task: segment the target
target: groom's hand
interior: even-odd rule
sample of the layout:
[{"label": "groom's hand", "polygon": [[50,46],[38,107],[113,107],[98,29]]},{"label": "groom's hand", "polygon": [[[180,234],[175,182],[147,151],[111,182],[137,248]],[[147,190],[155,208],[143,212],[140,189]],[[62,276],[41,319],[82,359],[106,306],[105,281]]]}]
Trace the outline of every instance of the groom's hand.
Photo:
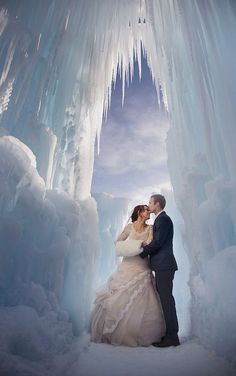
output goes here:
[{"label": "groom's hand", "polygon": [[146,257],[146,256],[143,251],[143,246],[144,248],[147,244],[147,242],[145,241],[143,241],[141,247],[142,252],[138,255],[142,258],[142,259]]},{"label": "groom's hand", "polygon": [[145,255],[143,251],[138,255],[143,259],[148,256],[146,255]]}]

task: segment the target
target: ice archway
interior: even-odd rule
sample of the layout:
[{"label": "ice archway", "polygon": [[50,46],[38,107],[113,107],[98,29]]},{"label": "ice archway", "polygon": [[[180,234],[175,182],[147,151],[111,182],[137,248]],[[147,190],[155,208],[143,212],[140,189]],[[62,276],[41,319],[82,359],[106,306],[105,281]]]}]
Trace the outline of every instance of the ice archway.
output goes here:
[{"label": "ice archway", "polygon": [[[0,57],[1,61],[0,94],[1,123],[5,129],[2,134],[8,132],[22,141],[31,148],[36,156],[38,169],[48,188],[60,188],[81,204],[79,208],[65,197],[62,206],[53,192],[48,192],[46,208],[52,216],[51,204],[57,207],[57,216],[65,221],[66,237],[61,228],[59,232],[65,243],[60,252],[66,252],[66,267],[59,268],[59,281],[42,283],[46,289],[55,289],[59,302],[64,279],[64,270],[69,270],[72,285],[84,276],[76,277],[77,267],[82,260],[87,280],[81,284],[82,304],[86,304],[86,293],[91,287],[91,264],[95,261],[90,248],[97,248],[93,242],[85,241],[76,232],[71,217],[64,218],[63,209],[69,205],[78,223],[81,235],[86,228],[83,218],[89,212],[93,221],[96,209],[89,200],[94,156],[94,145],[100,134],[103,112],[108,110],[112,83],[118,67],[125,82],[133,68],[133,52],[141,64],[141,43],[145,51],[150,68],[157,87],[161,81],[166,105],[171,115],[172,127],[168,135],[168,163],[176,201],[185,221],[184,237],[188,251],[191,268],[192,315],[193,333],[200,336],[203,342],[223,354],[233,356],[235,336],[231,329],[236,326],[231,306],[236,307],[235,297],[230,294],[230,287],[235,285],[236,208],[235,185],[235,98],[236,76],[235,71],[236,9],[234,1],[167,0],[151,1],[110,1],[62,0],[59,7],[55,0],[42,0],[32,10],[30,1],[20,2],[16,1],[4,2],[0,15]],[[19,201],[19,184],[16,194],[7,206],[2,195],[3,218],[8,217]],[[68,304],[76,316],[83,309],[81,305],[70,306],[77,296],[74,290]],[[80,251],[74,259],[73,266],[68,259],[68,254],[76,254],[78,243]],[[2,138],[2,147],[12,150],[8,140]],[[90,249],[84,257],[82,249]],[[47,247],[39,241],[38,247]],[[43,197],[45,186],[40,191]],[[93,224],[96,233],[96,220]]]}]

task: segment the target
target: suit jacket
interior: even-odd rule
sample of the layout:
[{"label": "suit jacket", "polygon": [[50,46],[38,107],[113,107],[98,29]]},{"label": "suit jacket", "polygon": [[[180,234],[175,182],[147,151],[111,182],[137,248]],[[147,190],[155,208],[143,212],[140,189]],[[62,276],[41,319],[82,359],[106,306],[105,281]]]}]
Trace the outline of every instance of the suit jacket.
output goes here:
[{"label": "suit jacket", "polygon": [[176,261],[173,252],[173,223],[170,217],[163,210],[157,217],[154,222],[153,229],[153,239],[147,246],[143,247],[143,251],[140,255],[140,257],[144,258],[150,255],[150,259],[151,269],[155,271],[168,270],[174,271],[178,269]]}]

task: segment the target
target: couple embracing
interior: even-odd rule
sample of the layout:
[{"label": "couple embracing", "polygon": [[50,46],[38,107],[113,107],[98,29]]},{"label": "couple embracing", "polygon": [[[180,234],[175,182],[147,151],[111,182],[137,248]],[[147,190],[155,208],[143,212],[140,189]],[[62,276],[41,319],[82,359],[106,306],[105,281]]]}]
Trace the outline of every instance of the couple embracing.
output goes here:
[{"label": "couple embracing", "polygon": [[[116,245],[124,245],[136,241],[138,245],[137,250],[123,254],[123,259],[116,271],[112,274],[103,290],[98,293],[95,302],[95,307],[92,314],[91,329],[91,341],[100,342],[116,345],[133,346],[145,346],[166,347],[179,345],[178,330],[178,323],[175,306],[175,301],[172,293],[174,276],[177,266],[173,251],[173,224],[171,219],[164,210],[166,201],[163,195],[155,194],[150,197],[149,205],[139,205],[135,207],[131,216],[131,222],[124,229],[116,241]],[[145,223],[150,217],[150,213],[154,213],[156,217],[153,227]],[[155,278],[151,272],[155,271]]]}]

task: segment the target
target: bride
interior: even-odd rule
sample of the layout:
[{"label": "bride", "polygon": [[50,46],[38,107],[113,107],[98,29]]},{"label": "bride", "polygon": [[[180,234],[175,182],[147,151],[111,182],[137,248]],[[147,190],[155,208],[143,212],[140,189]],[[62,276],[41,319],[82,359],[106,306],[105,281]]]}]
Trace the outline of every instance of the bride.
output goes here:
[{"label": "bride", "polygon": [[[113,345],[138,346],[149,346],[154,342],[158,342],[165,333],[165,323],[161,306],[158,294],[154,286],[153,278],[149,265],[148,258],[143,259],[137,256],[124,257],[117,269],[110,277],[105,288],[97,294],[91,322],[91,341],[97,342],[109,343]],[[127,239],[140,240],[140,244],[144,241],[148,244],[152,239],[152,226],[145,223],[150,217],[149,208],[145,205],[138,205],[133,210],[131,217],[132,223],[128,224],[118,238],[116,242],[120,243]],[[136,254],[142,252],[141,248]]]}]

